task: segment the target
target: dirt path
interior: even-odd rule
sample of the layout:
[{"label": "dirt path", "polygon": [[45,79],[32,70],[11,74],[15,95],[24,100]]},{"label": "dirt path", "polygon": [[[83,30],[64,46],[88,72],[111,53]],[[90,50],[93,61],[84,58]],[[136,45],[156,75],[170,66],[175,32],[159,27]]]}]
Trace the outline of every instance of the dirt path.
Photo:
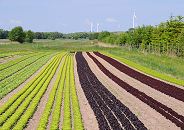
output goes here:
[{"label": "dirt path", "polygon": [[97,130],[99,129],[97,120],[96,119],[95,115],[87,100],[80,84],[78,75],[77,70],[77,65],[75,57],[74,60],[74,71],[75,81],[76,89],[78,97],[80,108],[81,112],[84,125],[84,128],[87,130]]},{"label": "dirt path", "polygon": [[138,116],[138,117],[144,124],[148,129],[155,130],[176,130],[181,128],[176,127],[176,125],[171,122],[164,117],[153,109],[126,91],[119,86],[105,75],[91,59],[84,53],[84,57],[85,56],[90,67],[96,75],[99,80],[118,98],[124,104],[134,113]]},{"label": "dirt path", "polygon": [[125,82],[132,86],[133,87],[137,89],[156,100],[172,109],[178,113],[178,114],[183,115],[184,115],[184,104],[183,102],[178,100],[163,93],[152,88],[145,84],[144,84],[137,80],[123,73],[117,69],[107,62],[101,58],[97,56],[92,53],[89,54],[93,55],[96,59],[97,58],[99,62],[103,63],[103,65],[104,65],[106,69],[110,70],[113,74],[121,79]]},{"label": "dirt path", "polygon": [[63,61],[61,61],[59,66],[56,71],[56,72],[50,82],[46,91],[42,97],[39,104],[38,103],[37,109],[34,114],[33,116],[29,121],[27,125],[27,128],[24,130],[33,130],[33,129],[35,130],[38,126],[40,119],[44,110],[49,97],[49,95],[51,91],[56,79],[59,72],[61,66],[64,61],[64,59],[61,60]]},{"label": "dirt path", "polygon": [[52,58],[50,58],[50,60],[38,70],[30,77],[24,82],[15,89],[9,93],[0,100],[0,106],[1,106],[6,102],[15,94],[19,91],[31,80],[46,66],[50,63],[51,60],[52,62]]}]

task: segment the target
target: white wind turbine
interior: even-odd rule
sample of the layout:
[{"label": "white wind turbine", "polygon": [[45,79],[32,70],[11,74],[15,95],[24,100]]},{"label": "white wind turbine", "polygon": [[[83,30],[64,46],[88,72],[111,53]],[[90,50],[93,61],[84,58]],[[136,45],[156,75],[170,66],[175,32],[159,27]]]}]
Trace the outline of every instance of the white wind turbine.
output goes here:
[{"label": "white wind turbine", "polygon": [[93,22],[91,22],[91,32],[93,32]]},{"label": "white wind turbine", "polygon": [[133,28],[135,28],[135,19],[137,18],[135,13],[134,11],[133,20]]},{"label": "white wind turbine", "polygon": [[97,23],[97,32],[99,32],[99,25],[101,24]]}]

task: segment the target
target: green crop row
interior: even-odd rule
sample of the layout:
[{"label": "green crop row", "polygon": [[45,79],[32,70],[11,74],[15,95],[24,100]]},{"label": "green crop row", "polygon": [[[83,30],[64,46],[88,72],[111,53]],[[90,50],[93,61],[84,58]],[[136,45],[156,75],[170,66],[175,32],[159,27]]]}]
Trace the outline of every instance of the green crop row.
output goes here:
[{"label": "green crop row", "polygon": [[29,70],[27,67],[18,72],[14,75],[11,76],[0,82],[0,87],[1,85],[0,92],[0,99],[5,95],[14,89],[23,82],[42,66],[50,59],[51,55],[51,54],[50,52],[47,56],[43,57],[31,65],[29,66]]},{"label": "green crop row", "polygon": [[9,53],[6,52],[1,54],[0,53],[0,58],[2,58],[15,55],[19,55],[29,53],[27,52],[7,52]]},{"label": "green crop row", "polygon": [[48,86],[52,78],[56,72],[57,69],[60,63],[62,58],[60,56],[60,60],[59,61],[54,68],[46,81],[45,81],[40,90],[38,93],[31,102],[31,103],[24,114],[22,116],[15,126],[14,126],[13,130],[22,130],[26,125],[29,119],[31,118],[35,111],[41,99],[41,98],[47,89]]},{"label": "green crop row", "polygon": [[67,56],[67,60],[63,69],[61,77],[58,88],[55,99],[55,105],[53,109],[52,117],[51,119],[50,130],[57,130],[59,129],[59,125],[61,113],[62,100],[63,96],[63,89],[65,85],[66,69],[67,71],[68,62],[69,58]]},{"label": "green crop row", "polygon": [[[13,105],[15,105],[14,110],[17,106],[17,103],[19,107],[16,110],[17,111],[13,110],[9,112],[13,112],[13,113],[6,121],[1,128],[1,129],[5,129],[6,128],[10,129],[14,124],[15,125],[15,129],[20,128],[20,129],[24,128],[24,127],[28,120],[33,114],[36,108],[36,107],[45,91],[46,91],[48,85],[58,66],[60,62],[61,58],[61,55],[59,60],[58,58],[57,60],[54,64],[49,70],[47,74],[45,74],[45,76],[41,77],[41,78],[38,84],[31,83],[29,84],[30,88],[34,88],[34,90],[32,90],[30,94],[26,92],[30,92],[28,91],[27,91],[19,98],[20,100],[20,101],[18,100],[14,99],[17,101],[12,105],[10,107],[6,112],[13,107]],[[19,123],[15,124],[18,120],[19,118],[20,118]],[[27,95],[26,99],[25,100],[25,95]],[[23,115],[21,118],[19,117],[23,114]],[[22,101],[23,100],[22,104],[21,102],[21,99]],[[19,106],[20,102],[21,103],[21,105]],[[33,85],[31,86],[30,86],[31,84]],[[44,74],[44,72],[42,73]]]},{"label": "green crop row", "polygon": [[[47,127],[48,120],[51,113],[54,102],[54,100],[58,98],[56,95],[57,92],[58,94],[57,90],[58,92],[60,87],[61,89],[60,82],[61,77],[64,78],[61,76],[65,76],[63,75],[63,71],[65,71],[65,68],[67,64],[66,64],[65,60],[68,60],[66,59],[65,58],[62,64],[58,74],[55,82],[52,89],[50,94],[49,95],[48,101],[46,105],[43,113],[39,122],[39,125],[37,129],[40,130],[45,130]],[[55,105],[60,105],[62,104],[57,104],[57,103],[56,101]],[[60,94],[62,95],[62,91]],[[61,113],[57,113],[57,115],[59,114]]]},{"label": "green crop row", "polygon": [[14,66],[12,66],[6,69],[1,71],[0,80],[1,81],[10,76],[14,74],[16,74],[16,72],[17,72],[28,66],[29,66],[41,58],[45,56],[46,56],[46,55],[42,53],[43,54],[35,55],[37,56],[32,56],[32,57],[23,61],[18,64],[17,64]]},{"label": "green crop row", "polygon": [[[40,81],[43,81],[44,82],[51,72],[51,70],[46,72],[49,72],[45,74],[43,73],[45,75],[40,76],[32,85],[24,86],[27,88],[28,86],[30,87],[26,90],[23,89],[24,92],[20,91],[19,90],[19,94],[15,95],[13,99],[12,97],[2,108],[0,112],[3,115],[0,115],[0,125],[1,125],[5,122],[8,117],[12,115],[12,113],[14,113],[19,106],[23,101],[29,97],[34,97],[35,93],[36,95],[37,90],[39,90],[39,87],[34,87],[37,86],[43,82]],[[52,69],[53,69],[53,67],[49,68]],[[53,64],[55,64],[54,62]],[[13,102],[14,101],[16,102]]]},{"label": "green crop row", "polygon": [[71,89],[70,87],[71,95],[72,110],[73,112],[73,119],[74,129],[77,130],[83,130],[84,128],[82,120],[82,117],[80,111],[79,103],[77,94],[75,86],[74,73],[74,69],[73,56],[72,58],[70,68],[70,85]]},{"label": "green crop row", "polygon": [[[75,87],[73,61],[73,56],[70,55],[66,60],[65,66],[64,66],[60,76],[61,76],[59,80],[59,78],[57,78],[54,86],[52,91],[50,95],[43,114],[39,123],[38,130],[44,130],[47,128],[48,120],[49,117],[52,111],[52,114],[50,128],[48,129],[53,130],[57,130],[59,129],[59,125],[61,113],[62,99],[64,95],[64,111],[62,129],[64,130],[68,130],[72,129],[72,125],[74,125],[73,128],[77,130],[82,130],[84,129],[81,115],[80,110],[78,99]],[[53,105],[55,101],[55,105],[53,107]],[[70,122],[72,122],[72,118],[73,119],[73,123]],[[59,82],[59,86],[57,86],[58,84]],[[72,109],[72,113],[71,115],[71,111]],[[59,81],[60,79],[60,83]],[[64,92],[63,90],[64,88]]]},{"label": "green crop row", "polygon": [[23,56],[14,60],[12,60],[6,63],[2,64],[0,64],[0,71],[1,71],[8,68],[12,66],[20,63],[25,60],[30,58],[31,57],[35,55],[39,55],[39,53],[35,54],[31,54],[30,52],[30,54]]},{"label": "green crop row", "polygon": [[[34,87],[30,87],[31,85],[34,86],[38,84],[40,82],[44,75],[46,75],[51,68],[54,64],[58,57],[57,55],[55,56],[54,56],[44,68],[31,80],[25,85],[23,89],[22,89],[16,94],[11,97],[13,98],[11,98],[1,107],[0,111],[0,115],[6,111],[6,109],[8,109],[17,99],[22,97],[24,93],[28,92],[29,90],[30,92],[33,91]],[[26,94],[25,98],[27,96]]]},{"label": "green crop row", "polygon": [[66,77],[65,83],[64,94],[64,111],[63,120],[63,124],[62,129],[65,130],[70,130],[72,129],[71,120],[71,113],[70,108],[71,110],[70,106],[71,108],[70,103],[70,69],[71,57],[69,57],[69,63],[68,63],[69,65],[67,66]]}]

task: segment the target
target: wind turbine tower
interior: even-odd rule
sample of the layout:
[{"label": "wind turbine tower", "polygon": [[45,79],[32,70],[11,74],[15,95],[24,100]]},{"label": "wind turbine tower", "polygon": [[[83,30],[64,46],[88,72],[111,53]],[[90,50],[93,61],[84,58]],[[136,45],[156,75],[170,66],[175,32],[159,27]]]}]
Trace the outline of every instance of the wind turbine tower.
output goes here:
[{"label": "wind turbine tower", "polygon": [[97,25],[97,32],[99,32],[99,22]]},{"label": "wind turbine tower", "polygon": [[91,32],[93,32],[93,23],[91,21]]},{"label": "wind turbine tower", "polygon": [[133,28],[135,28],[135,23],[136,15],[134,11],[133,20]]}]

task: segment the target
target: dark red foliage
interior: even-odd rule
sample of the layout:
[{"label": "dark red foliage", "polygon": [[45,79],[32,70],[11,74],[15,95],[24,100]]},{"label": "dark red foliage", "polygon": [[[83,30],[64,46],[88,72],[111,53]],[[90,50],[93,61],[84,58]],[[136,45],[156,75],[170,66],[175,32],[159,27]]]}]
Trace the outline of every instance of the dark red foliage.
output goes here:
[{"label": "dark red foliage", "polygon": [[166,83],[151,77],[139,72],[132,69],[127,66],[124,65],[116,60],[109,57],[98,52],[94,52],[94,54],[100,57],[109,63],[122,72],[130,76],[131,77],[136,79],[143,83],[148,85],[153,88],[163,93],[179,100],[184,102],[184,90],[172,85]]},{"label": "dark red foliage", "polygon": [[118,130],[124,129],[129,130],[136,130],[134,129],[142,130],[146,130],[146,128],[142,122],[123,104],[99,81],[95,75],[91,70],[89,67],[87,62],[80,51],[76,55],[77,67],[80,83],[87,99],[90,105],[94,112],[98,122],[101,130],[107,130],[111,129]]},{"label": "dark red foliage", "polygon": [[[174,111],[170,108],[169,108],[163,104],[162,104],[151,97],[142,92],[135,88],[131,86],[114,75],[108,70],[94,57],[89,53],[87,53],[90,58],[95,62],[102,72],[108,76],[111,79],[124,89],[128,92],[136,97],[148,105],[152,108],[154,109],[168,119],[177,125],[177,126],[182,128],[183,130],[184,128],[184,117],[181,115],[180,115]],[[116,62],[113,63],[113,64],[114,65]]]}]

